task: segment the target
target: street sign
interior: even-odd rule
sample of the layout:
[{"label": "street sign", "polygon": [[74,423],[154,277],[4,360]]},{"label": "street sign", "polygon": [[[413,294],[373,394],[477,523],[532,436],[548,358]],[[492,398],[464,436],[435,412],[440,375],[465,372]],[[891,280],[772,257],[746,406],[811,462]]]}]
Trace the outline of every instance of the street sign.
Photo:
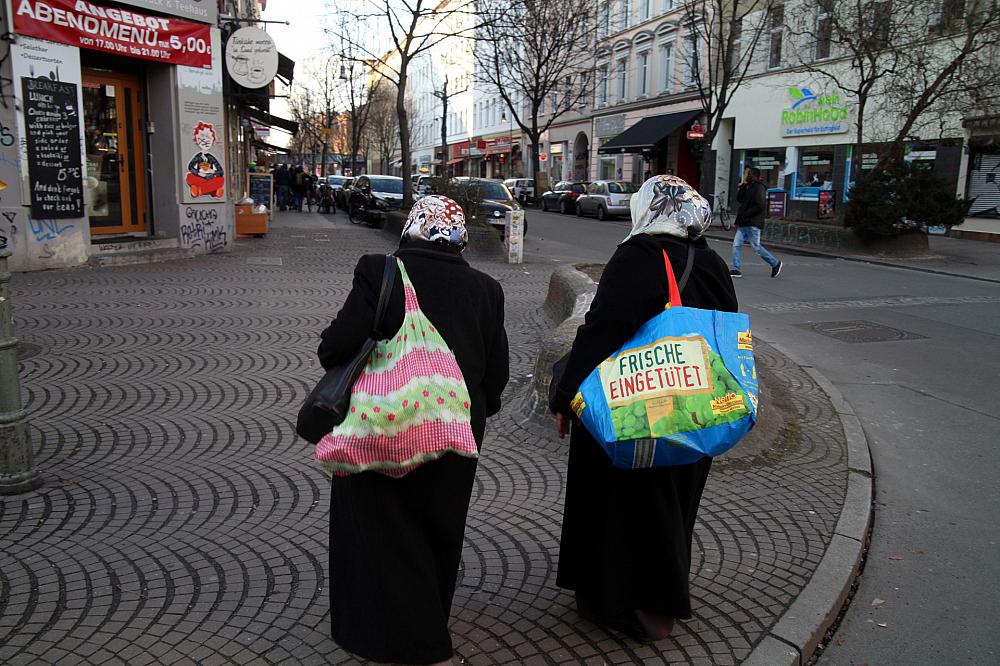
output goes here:
[{"label": "street sign", "polygon": [[549,159],[547,153],[539,153],[539,161],[541,162],[545,162]]},{"label": "street sign", "polygon": [[689,140],[704,139],[705,135],[704,131],[701,125],[697,122],[694,122],[687,133],[687,137]]}]

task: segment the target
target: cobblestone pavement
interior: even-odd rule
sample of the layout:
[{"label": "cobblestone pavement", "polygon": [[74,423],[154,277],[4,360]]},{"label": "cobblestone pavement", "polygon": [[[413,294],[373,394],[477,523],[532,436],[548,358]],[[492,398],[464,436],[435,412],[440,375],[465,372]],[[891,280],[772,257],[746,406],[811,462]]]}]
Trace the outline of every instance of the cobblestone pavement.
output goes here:
[{"label": "cobblestone pavement", "polygon": [[[21,364],[37,464],[48,482],[39,492],[0,500],[0,664],[323,664],[355,661],[330,640],[326,585],[328,483],[291,427],[294,408],[319,370],[313,355],[319,333],[346,295],[356,256],[392,247],[386,235],[313,216],[287,214],[266,239],[240,241],[234,253],[154,265],[23,274],[14,278],[14,307],[19,337],[39,350]],[[526,419],[522,405],[539,337],[549,328],[540,310],[552,265],[539,260],[516,266],[480,259],[473,262],[499,279],[506,290],[513,377],[502,414],[491,421],[478,474],[452,623],[458,657],[471,664],[644,663],[735,664],[744,658],[807,583],[832,533],[845,492],[846,458],[840,424],[825,396],[806,374],[766,346],[757,352],[791,399],[798,419],[780,431],[778,445],[761,454],[718,460],[709,480],[696,533],[693,572],[695,618],[680,625],[671,638],[649,647],[611,636],[576,615],[570,595],[554,586],[566,453],[550,427]]]}]

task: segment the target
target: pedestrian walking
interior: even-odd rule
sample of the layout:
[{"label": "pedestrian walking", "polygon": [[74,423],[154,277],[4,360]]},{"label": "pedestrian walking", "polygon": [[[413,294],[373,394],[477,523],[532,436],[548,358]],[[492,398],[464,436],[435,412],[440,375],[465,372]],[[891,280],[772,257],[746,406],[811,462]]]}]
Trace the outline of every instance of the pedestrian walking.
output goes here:
[{"label": "pedestrian walking", "polygon": [[306,175],[301,166],[294,166],[292,176],[293,206],[294,210],[301,212],[303,200],[305,193]]},{"label": "pedestrian walking", "polygon": [[[401,664],[447,663],[454,651],[447,626],[462,552],[466,518],[478,459],[447,453],[396,479],[370,470],[332,479],[330,520],[330,600],[332,637],[340,646],[364,659]],[[394,283],[384,321],[384,330],[398,332],[404,321],[404,275],[411,283],[421,309],[455,356],[470,397],[469,416],[477,450],[482,445],[487,417],[499,412],[501,394],[509,375],[508,342],[504,327],[504,294],[498,281],[470,267],[461,254],[467,241],[464,215],[458,205],[443,196],[427,196],[412,207],[396,254],[405,270]],[[322,335],[318,355],[323,367],[328,369],[349,359],[371,332],[385,264],[384,255],[366,255],[357,263],[352,289],[338,315]],[[435,388],[429,385],[416,399],[433,401]],[[412,301],[408,295],[405,304],[409,313]]]},{"label": "pedestrian walking", "polygon": [[744,173],[744,177],[737,194],[738,209],[735,224],[736,230],[733,242],[732,267],[730,274],[736,278],[742,277],[741,265],[743,244],[748,242],[763,260],[771,266],[771,278],[777,277],[782,269],[782,262],[775,258],[761,243],[760,238],[764,223],[766,207],[766,187],[762,181],[760,170],[756,168],[748,169]]},{"label": "pedestrian walking", "polygon": [[647,180],[631,198],[632,230],[608,262],[584,324],[578,330],[560,379],[556,383],[548,406],[556,415],[558,436],[571,435],[557,586],[574,591],[579,615],[642,642],[662,639],[671,632],[675,619],[691,618],[689,583],[692,535],[700,500],[713,459],[705,457],[692,464],[631,470],[616,468],[598,442],[573,415],[570,405],[584,379],[603,361],[620,348],[644,323],[663,310],[669,298],[664,251],[678,277],[684,273],[690,245],[694,248],[692,269],[680,295],[685,306],[732,312],[737,310],[736,294],[724,260],[709,247],[702,234],[711,221],[709,203],[679,177],[662,175]]},{"label": "pedestrian walking", "polygon": [[291,178],[291,173],[286,164],[281,164],[275,172],[274,178],[277,195],[277,200],[278,206],[281,211],[285,211],[289,205]]}]

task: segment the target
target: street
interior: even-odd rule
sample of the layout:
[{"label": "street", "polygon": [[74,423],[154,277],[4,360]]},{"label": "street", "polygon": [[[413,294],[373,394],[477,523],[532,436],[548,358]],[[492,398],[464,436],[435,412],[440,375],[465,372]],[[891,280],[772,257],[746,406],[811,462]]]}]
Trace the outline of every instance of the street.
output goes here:
[{"label": "street", "polygon": [[[346,294],[357,255],[390,250],[396,240],[382,231],[349,224],[343,214],[279,213],[266,239],[240,239],[234,252],[157,264],[14,275],[13,303],[22,352],[22,390],[44,489],[0,502],[1,662],[20,665],[77,663],[262,664],[357,663],[329,639],[326,567],[328,488],[306,445],[292,434],[292,409],[319,371],[313,353],[319,333]],[[845,494],[845,454],[834,409],[816,383],[769,344],[818,369],[835,383],[857,412],[872,445],[878,495],[871,552],[853,603],[820,664],[991,662],[999,646],[991,625],[999,607],[985,582],[997,578],[994,484],[998,361],[983,350],[996,348],[1000,291],[997,284],[840,260],[776,253],[787,266],[773,281],[764,263],[745,253],[745,277],[735,285],[759,339],[757,356],[777,373],[769,387],[791,400],[802,441],[795,450],[764,460],[750,452],[714,464],[695,530],[692,582],[695,618],[678,624],[671,638],[648,647],[608,634],[576,615],[570,593],[554,587],[566,451],[549,424],[524,418],[524,404],[539,339],[551,330],[541,308],[551,270],[559,264],[605,262],[629,228],[625,220],[601,222],[529,209],[525,264],[511,265],[469,251],[473,264],[495,276],[505,288],[512,375],[501,414],[490,422],[470,514],[451,623],[458,657],[472,664],[549,663],[741,663],[804,589],[828,545]]]},{"label": "street", "polygon": [[[831,664],[995,663],[1000,653],[1000,637],[994,628],[1000,605],[989,581],[1000,580],[1000,563],[995,552],[1000,539],[997,442],[1000,424],[1000,284],[842,260],[774,252],[786,265],[778,279],[769,278],[769,267],[746,246],[743,255],[743,278],[735,282],[742,308],[750,314],[755,334],[819,369],[842,392],[859,417],[870,442],[875,474],[876,502],[872,543],[859,589],[847,614],[820,662]],[[530,228],[525,249],[567,261],[604,262],[628,230],[628,221],[606,222],[529,210]],[[712,245],[729,263],[731,244],[713,240]],[[1000,276],[1000,264],[993,262],[993,276]]]}]

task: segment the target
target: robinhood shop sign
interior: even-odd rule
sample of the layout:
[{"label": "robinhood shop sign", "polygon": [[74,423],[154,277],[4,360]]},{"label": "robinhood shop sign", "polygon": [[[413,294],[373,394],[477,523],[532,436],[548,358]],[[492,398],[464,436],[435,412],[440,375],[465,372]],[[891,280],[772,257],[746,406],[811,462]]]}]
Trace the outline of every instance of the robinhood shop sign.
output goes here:
[{"label": "robinhood shop sign", "polygon": [[791,101],[791,106],[781,111],[781,135],[786,138],[792,137],[847,133],[850,129],[853,116],[853,106],[838,94],[817,95],[811,89],[804,87],[792,87],[787,90]]}]

